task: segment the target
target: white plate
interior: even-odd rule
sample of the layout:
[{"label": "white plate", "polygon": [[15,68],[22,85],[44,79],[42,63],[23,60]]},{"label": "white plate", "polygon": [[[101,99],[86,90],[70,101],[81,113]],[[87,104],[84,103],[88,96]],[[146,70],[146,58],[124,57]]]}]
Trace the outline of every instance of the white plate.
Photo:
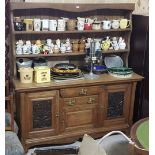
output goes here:
[{"label": "white plate", "polygon": [[116,67],[123,67],[123,61],[120,56],[115,55],[112,55],[108,56],[104,58],[104,62],[107,68]]}]

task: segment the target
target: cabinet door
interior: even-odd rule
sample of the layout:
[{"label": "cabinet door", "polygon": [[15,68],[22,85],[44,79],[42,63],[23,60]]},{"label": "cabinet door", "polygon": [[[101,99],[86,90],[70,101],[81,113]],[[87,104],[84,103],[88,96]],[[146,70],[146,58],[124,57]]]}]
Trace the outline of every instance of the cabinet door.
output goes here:
[{"label": "cabinet door", "polygon": [[126,124],[126,126],[129,122],[130,109],[131,95],[131,91],[132,85],[130,84],[122,84],[118,85],[113,85],[103,86],[102,97],[102,101],[100,105],[100,112],[101,124],[105,126],[119,125]]},{"label": "cabinet door", "polygon": [[49,136],[57,134],[58,130],[59,114],[59,92],[57,91],[43,91],[45,92],[40,92],[28,93],[26,96],[26,103],[27,105],[25,106],[27,111],[27,118],[29,123],[26,124],[29,126],[25,127],[28,129],[27,134],[27,138],[36,138]]},{"label": "cabinet door", "polygon": [[61,122],[60,120],[61,131],[64,132],[81,131],[79,130],[83,131],[85,129],[92,129],[97,126],[97,115],[98,99],[98,95],[94,95],[90,96],[78,97],[70,98],[66,98],[61,100]]}]

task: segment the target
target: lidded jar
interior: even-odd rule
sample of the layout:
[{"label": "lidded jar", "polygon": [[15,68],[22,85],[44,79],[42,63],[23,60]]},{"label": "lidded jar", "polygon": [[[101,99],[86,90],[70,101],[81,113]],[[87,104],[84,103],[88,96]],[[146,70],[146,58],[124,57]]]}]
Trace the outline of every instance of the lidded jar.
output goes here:
[{"label": "lidded jar", "polygon": [[74,29],[75,31],[76,25],[76,20],[70,19],[68,20],[67,21],[67,30],[73,31]]},{"label": "lidded jar", "polygon": [[15,31],[25,31],[26,29],[26,25],[20,17],[15,17],[14,20],[14,27]]}]

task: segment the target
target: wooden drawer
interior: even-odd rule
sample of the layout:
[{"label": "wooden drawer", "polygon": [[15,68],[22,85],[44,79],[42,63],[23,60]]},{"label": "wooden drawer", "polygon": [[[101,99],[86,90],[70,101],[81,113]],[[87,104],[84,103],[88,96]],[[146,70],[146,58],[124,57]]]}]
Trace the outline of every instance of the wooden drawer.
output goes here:
[{"label": "wooden drawer", "polygon": [[100,87],[98,86],[92,86],[90,87],[78,87],[74,88],[60,89],[60,96],[63,97],[67,98],[68,97],[75,97],[78,96],[76,97],[80,96],[93,95],[97,95],[99,93]]},{"label": "wooden drawer", "polygon": [[97,95],[93,95],[91,96],[86,96],[80,97],[68,98],[64,98],[63,101],[64,106],[75,107],[73,106],[84,105],[93,105],[98,104],[99,100],[99,96]]}]

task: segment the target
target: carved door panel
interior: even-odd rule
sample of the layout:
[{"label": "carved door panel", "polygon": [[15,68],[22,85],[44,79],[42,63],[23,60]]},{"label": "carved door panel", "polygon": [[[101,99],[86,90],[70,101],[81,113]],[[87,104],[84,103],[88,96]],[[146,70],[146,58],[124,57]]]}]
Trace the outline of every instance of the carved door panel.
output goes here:
[{"label": "carved door panel", "polygon": [[100,107],[100,112],[101,124],[105,126],[108,126],[122,124],[128,124],[129,120],[130,110],[131,94],[132,86],[131,84],[121,84],[119,85],[113,85],[103,86],[102,99],[102,101]]},{"label": "carved door panel", "polygon": [[58,133],[59,113],[59,92],[57,91],[44,91],[46,92],[42,92],[28,93],[26,97],[27,111],[27,118],[29,122],[28,124],[27,122],[28,127],[26,128],[28,129],[27,136],[28,138],[32,138],[45,137],[57,134]]},{"label": "carved door panel", "polygon": [[61,119],[60,123],[61,131],[64,132],[68,132],[83,131],[88,129],[92,129],[97,126],[97,116],[98,100],[98,95],[93,95],[91,96],[78,97],[70,98],[66,98],[61,100]]}]

